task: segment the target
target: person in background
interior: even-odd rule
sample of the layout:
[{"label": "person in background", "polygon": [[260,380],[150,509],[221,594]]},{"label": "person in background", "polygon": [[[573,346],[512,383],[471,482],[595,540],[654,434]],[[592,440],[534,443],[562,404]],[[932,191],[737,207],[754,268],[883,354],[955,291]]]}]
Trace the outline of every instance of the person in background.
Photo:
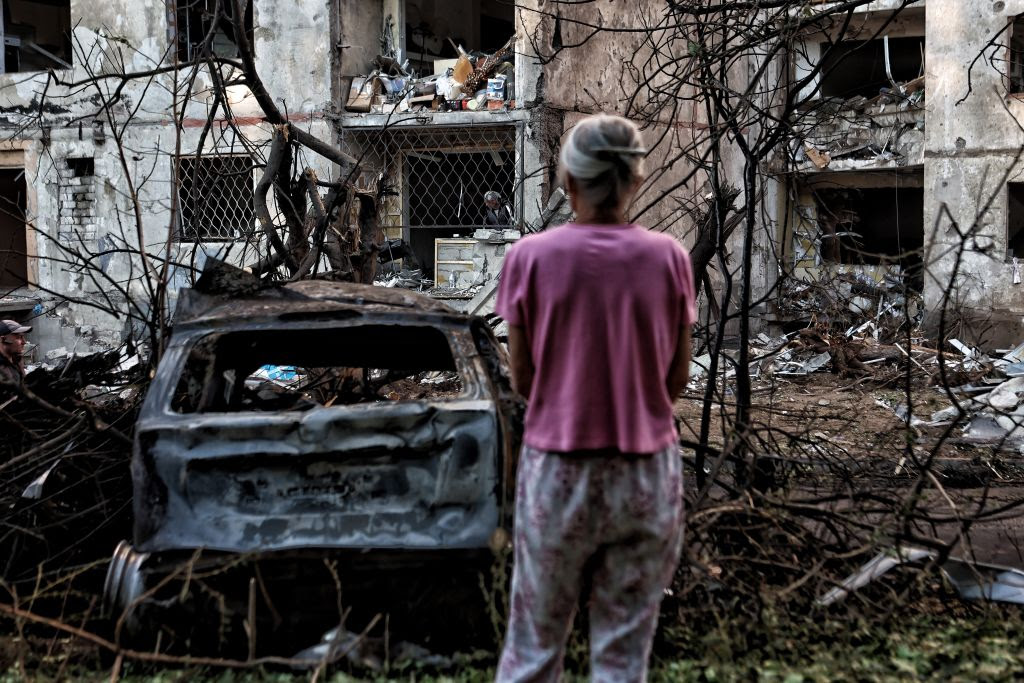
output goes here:
[{"label": "person in background", "polygon": [[643,144],[637,126],[622,117],[599,115],[582,120],[568,135],[561,150],[559,174],[577,218],[572,223],[527,237],[510,250],[503,267],[496,311],[508,322],[511,369],[515,388],[528,399],[523,446],[518,465],[510,616],[497,681],[557,681],[561,675],[565,647],[581,592],[588,587],[592,681],[644,681],[661,599],[675,571],[682,546],[682,474],[672,403],[687,383],[690,358],[690,327],[695,318],[693,275],[688,254],[674,238],[625,221],[625,210],[642,179]]},{"label": "person in background", "polygon": [[0,320],[0,383],[6,383],[20,385],[25,375],[23,360],[23,355],[25,347],[25,334],[31,331],[32,327],[23,325],[13,320]]},{"label": "person in background", "polygon": [[497,192],[493,191],[489,191],[484,194],[484,209],[483,222],[485,226],[493,228],[506,228],[511,226],[512,222],[511,214],[507,206],[502,206],[501,195]]}]

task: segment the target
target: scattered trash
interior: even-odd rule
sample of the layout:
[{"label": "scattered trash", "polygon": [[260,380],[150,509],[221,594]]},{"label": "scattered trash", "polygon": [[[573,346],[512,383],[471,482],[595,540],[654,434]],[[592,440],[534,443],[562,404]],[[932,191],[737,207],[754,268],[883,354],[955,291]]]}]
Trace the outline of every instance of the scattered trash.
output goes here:
[{"label": "scattered trash", "polygon": [[432,73],[416,74],[407,60],[400,65],[393,56],[379,55],[372,62],[374,69],[367,74],[353,77],[345,107],[347,111],[359,113],[390,113],[420,110],[445,111],[502,111],[514,107],[514,47],[516,38],[513,34],[502,47],[490,54],[468,52],[460,45],[453,44],[458,56],[454,59],[420,60],[419,65]]},{"label": "scattered trash", "polygon": [[337,662],[343,658],[357,667],[374,671],[383,671],[386,659],[391,666],[411,664],[434,668],[446,668],[453,665],[452,658],[430,652],[427,648],[409,642],[385,643],[383,638],[371,638],[347,630],[341,627],[336,627],[323,635],[320,643],[299,652],[292,658],[295,663],[291,666],[296,669],[311,668]]},{"label": "scattered trash", "polygon": [[711,354],[705,354],[691,360],[689,372],[690,382],[701,379],[710,371],[711,363]]},{"label": "scattered trash", "polygon": [[[1024,570],[992,564],[971,562],[950,556],[939,566],[942,572],[964,600],[986,600],[1024,604]],[[836,587],[817,600],[818,605],[827,606],[845,598],[851,593],[874,581],[894,568],[905,564],[938,558],[938,551],[904,546],[892,551],[885,551],[876,556]]]},{"label": "scattered trash", "polygon": [[831,361],[831,354],[827,352],[823,352],[812,357],[803,362],[784,360],[780,361],[785,365],[781,368],[776,370],[776,374],[782,376],[800,376],[807,375],[822,369]]}]

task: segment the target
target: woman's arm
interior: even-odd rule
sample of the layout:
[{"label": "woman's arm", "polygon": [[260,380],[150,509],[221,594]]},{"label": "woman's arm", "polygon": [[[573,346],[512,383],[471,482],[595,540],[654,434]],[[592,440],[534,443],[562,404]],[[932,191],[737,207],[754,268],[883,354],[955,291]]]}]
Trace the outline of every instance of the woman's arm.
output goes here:
[{"label": "woman's arm", "polygon": [[534,368],[527,338],[524,327],[513,325],[508,325],[508,342],[513,388],[524,397],[529,397],[534,375]]},{"label": "woman's arm", "polygon": [[689,324],[684,324],[681,329],[678,338],[677,346],[669,372],[667,380],[667,386],[671,400],[674,402],[679,395],[685,388],[688,383],[691,358],[691,330]]}]

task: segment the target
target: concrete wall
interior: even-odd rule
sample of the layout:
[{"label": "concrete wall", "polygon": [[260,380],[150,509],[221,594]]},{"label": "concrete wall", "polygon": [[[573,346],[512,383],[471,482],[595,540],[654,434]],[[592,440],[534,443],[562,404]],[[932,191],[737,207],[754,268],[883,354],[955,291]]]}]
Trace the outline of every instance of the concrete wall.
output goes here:
[{"label": "concrete wall", "polygon": [[[931,275],[926,281],[926,302],[932,310],[940,304],[944,290],[952,286],[957,306],[997,317],[1016,327],[1014,336],[1021,334],[1024,311],[1024,289],[1013,283],[1012,268],[1006,253],[1006,218],[1007,196],[1004,180],[1019,181],[1024,173],[1020,152],[1024,143],[1024,102],[1019,95],[1008,95],[1005,78],[1009,33],[1003,33],[998,46],[984,50],[989,58],[978,60],[969,77],[966,66],[1015,15],[1024,13],[1024,0],[966,3],[955,0],[927,0],[927,80],[929,108],[926,122],[925,181],[925,223],[928,267]],[[962,242],[951,228],[951,217],[964,231],[976,226],[974,238],[969,241],[956,277],[951,277]]]},{"label": "concrete wall", "polygon": [[[380,38],[383,27],[384,14],[381,0],[342,0],[338,7],[340,18],[342,52],[339,67],[338,75],[341,80],[357,75],[365,75],[371,70],[374,57],[380,53]],[[345,91],[342,96],[348,96]]]}]

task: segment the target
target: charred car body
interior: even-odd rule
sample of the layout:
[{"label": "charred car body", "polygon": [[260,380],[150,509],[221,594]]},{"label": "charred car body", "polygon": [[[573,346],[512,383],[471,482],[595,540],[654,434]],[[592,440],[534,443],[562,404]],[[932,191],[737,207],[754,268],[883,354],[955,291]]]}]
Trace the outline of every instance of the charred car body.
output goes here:
[{"label": "charred car body", "polygon": [[[436,576],[450,576],[452,565],[480,571],[509,536],[522,407],[507,378],[503,351],[483,319],[461,315],[426,297],[401,290],[309,280],[233,299],[184,292],[171,338],[143,406],[137,426],[132,464],[135,521],[134,544],[123,543],[116,551],[107,578],[107,600],[121,624],[144,629],[146,609],[167,608],[187,592],[212,596],[223,620],[253,621],[265,616],[278,629],[293,611],[314,630],[320,627],[310,615],[326,604],[334,611],[324,624],[337,625],[367,581],[376,582],[375,594],[402,593],[394,587],[380,591],[383,568],[416,567],[417,586],[405,602],[432,590],[427,567],[440,568]],[[282,592],[275,598],[267,586],[280,578]],[[407,574],[396,585],[416,584]],[[186,591],[181,581],[201,582]],[[281,602],[299,609],[281,610]]]}]

